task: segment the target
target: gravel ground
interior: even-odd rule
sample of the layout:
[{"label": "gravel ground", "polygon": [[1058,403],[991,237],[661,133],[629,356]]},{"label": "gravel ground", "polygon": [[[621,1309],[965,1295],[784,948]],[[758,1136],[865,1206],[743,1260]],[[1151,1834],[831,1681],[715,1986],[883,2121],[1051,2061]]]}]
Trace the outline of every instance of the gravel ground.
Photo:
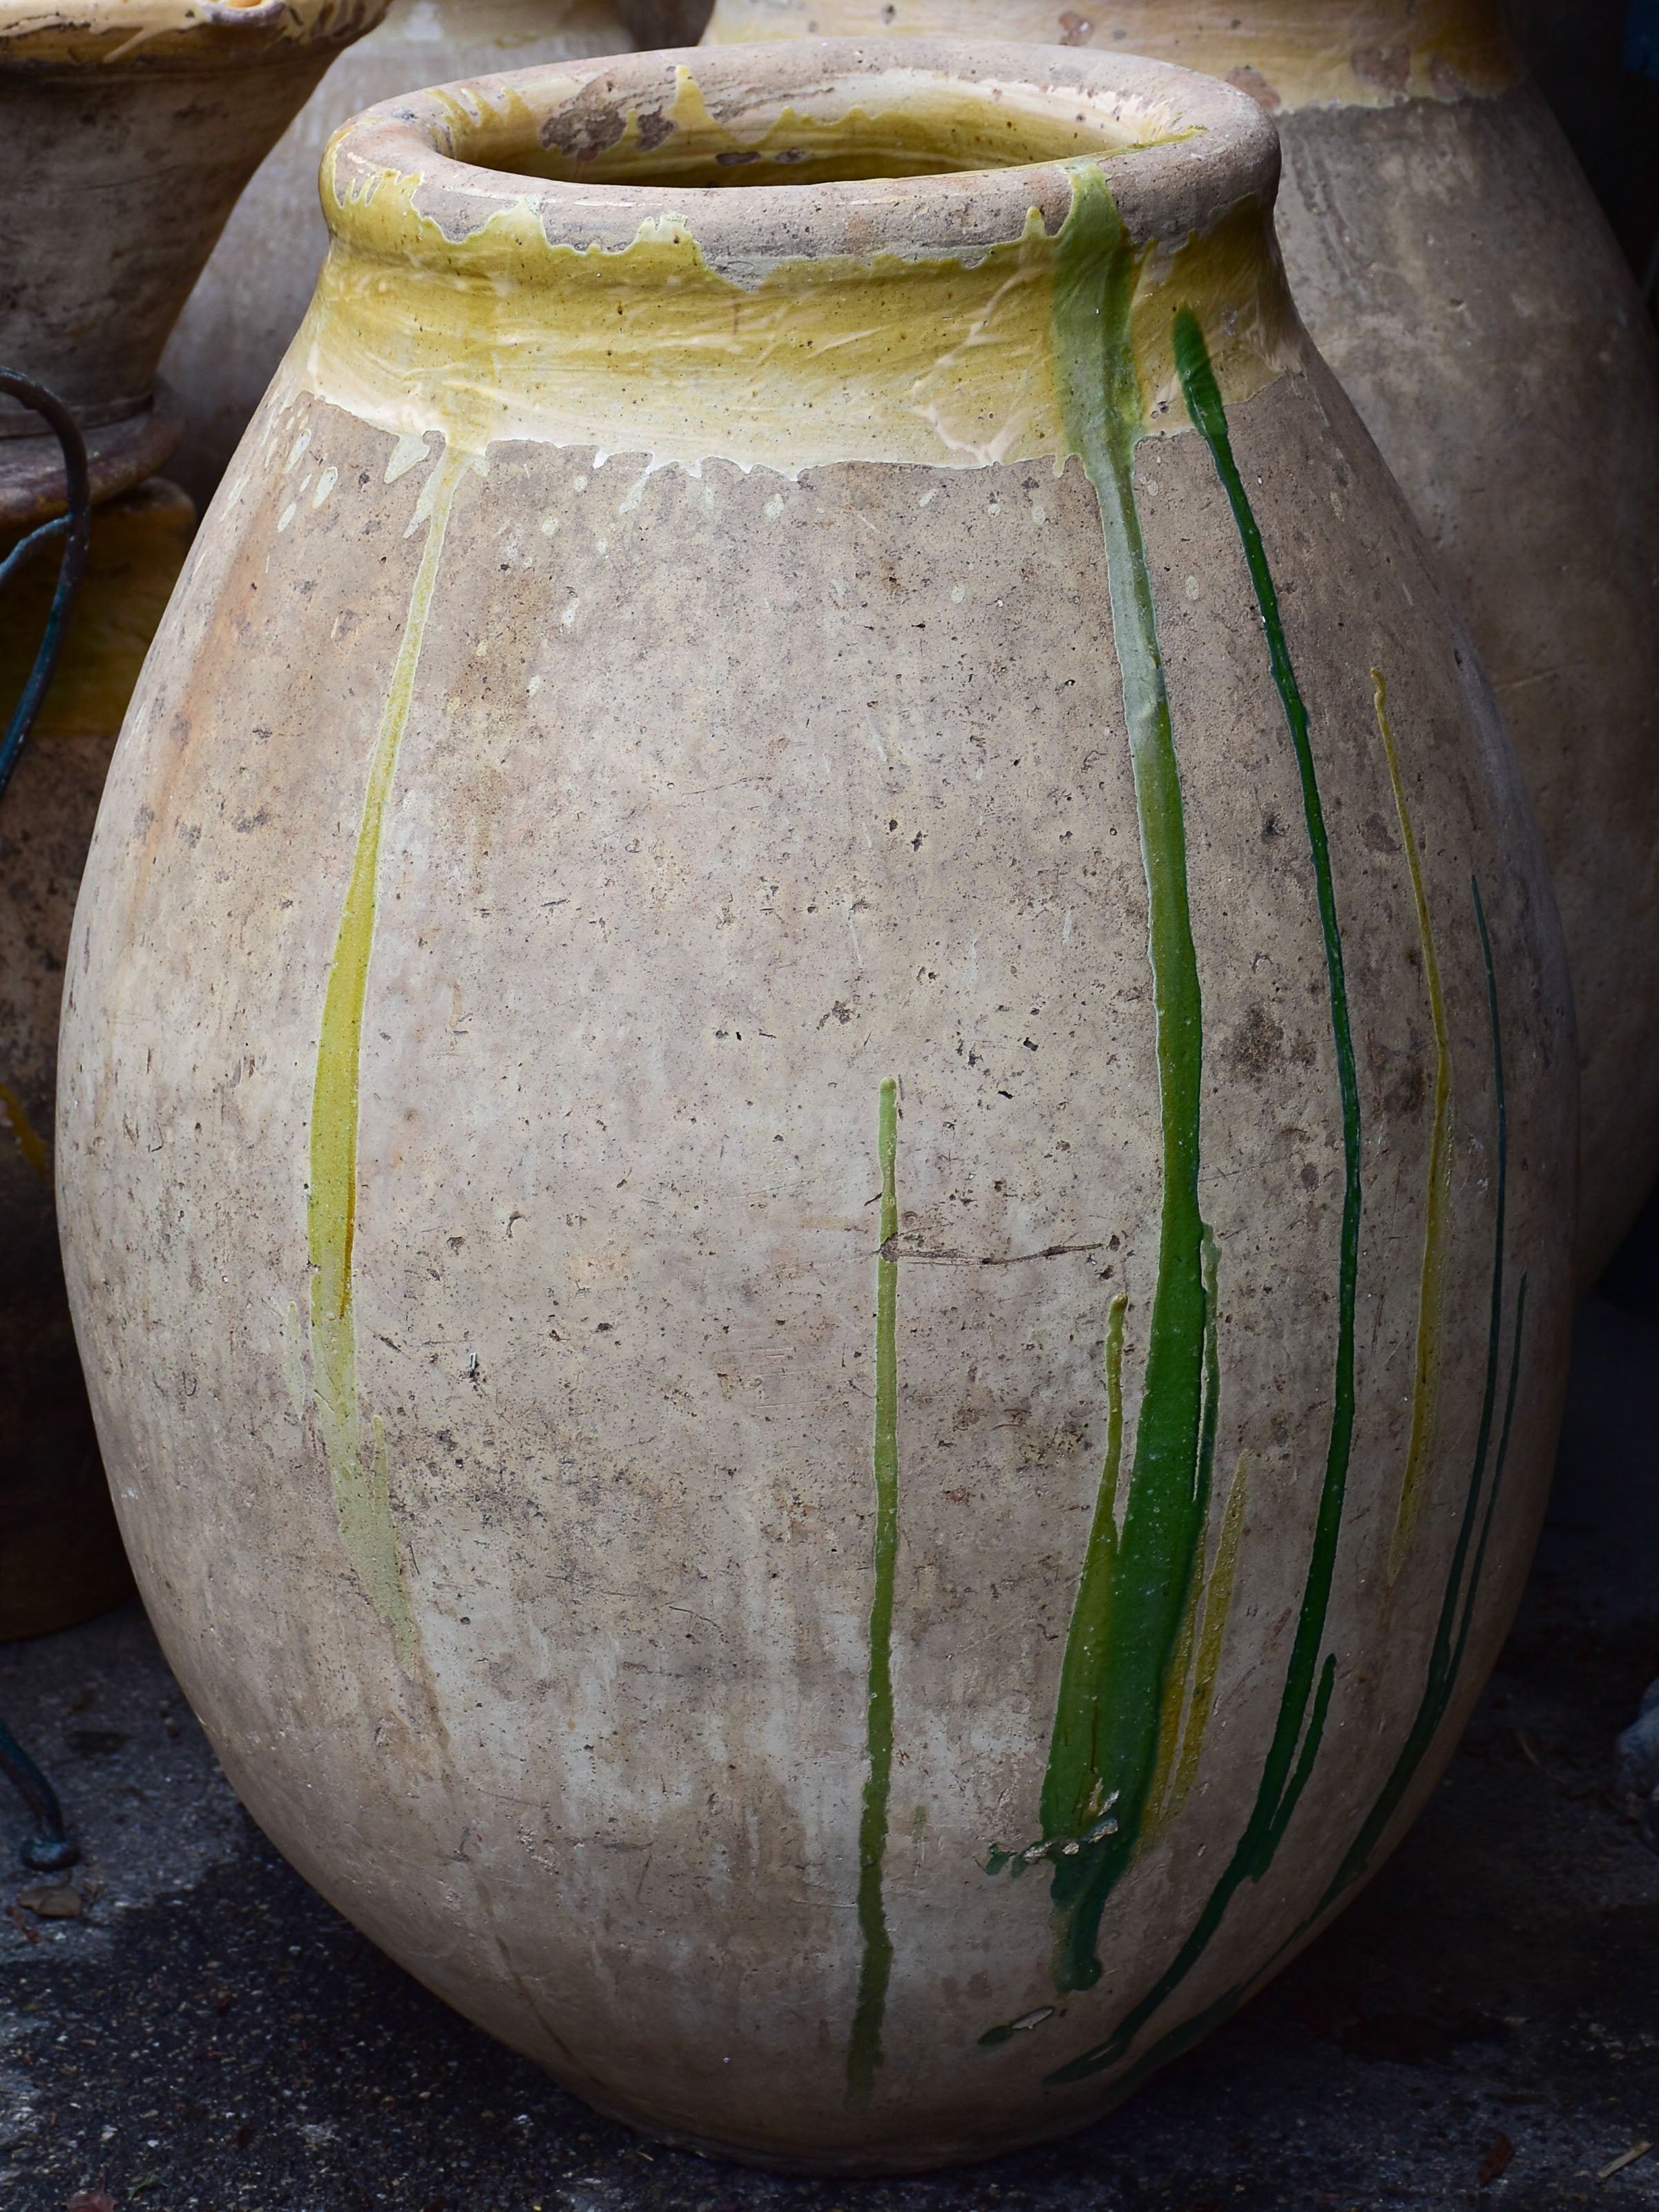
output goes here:
[{"label": "gravel ground", "polygon": [[[1244,2013],[1105,2122],[1056,2148],[924,2180],[860,2184],[779,2181],[666,2150],[596,2117],[432,1999],[308,1890],[240,1812],[135,1605],[67,1634],[0,1650],[0,1713],[51,1768],[87,1850],[79,1919],[51,1919],[17,1902],[0,1921],[0,2212],[940,2212],[963,2206],[1006,2212],[1255,2212],[1266,2208],[1455,2208],[1659,2207],[1659,1873],[1614,1785],[1610,1745],[1659,1662],[1659,1226],[1647,1236],[1583,1312],[1553,1514],[1519,1623],[1444,1783],[1395,1858],[1337,1924]],[[1657,2147],[1609,2174],[1611,2163],[1651,2139]]]}]

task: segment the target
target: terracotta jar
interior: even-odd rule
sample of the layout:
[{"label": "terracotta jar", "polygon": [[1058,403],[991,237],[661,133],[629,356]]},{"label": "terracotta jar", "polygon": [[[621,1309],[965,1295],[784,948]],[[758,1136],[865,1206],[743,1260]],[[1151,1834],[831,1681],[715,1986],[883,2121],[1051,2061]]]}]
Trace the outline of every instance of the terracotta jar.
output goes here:
[{"label": "terracotta jar", "polygon": [[[178,443],[179,423],[155,414],[155,372],[167,335],[242,187],[337,53],[377,20],[385,0],[263,0],[244,7],[215,0],[92,0],[73,9],[0,0],[0,180],[9,213],[7,264],[0,295],[0,358],[47,386],[71,407],[89,437],[96,489],[106,496],[151,474]],[[60,482],[56,442],[16,401],[0,398],[0,529],[30,519],[22,479],[33,463],[50,489]]]},{"label": "terracotta jar", "polygon": [[[73,899],[106,767],[143,654],[182,561],[194,514],[176,486],[134,492],[179,444],[183,414],[155,374],[165,337],[241,186],[337,52],[375,19],[378,0],[277,0],[244,8],[209,0],[95,0],[71,10],[0,0],[0,173],[9,226],[0,290],[0,361],[38,378],[72,406],[87,439],[96,514],[82,599],[52,690],[0,807],[0,1639],[58,1628],[113,1604],[131,1589],[76,1363],[52,1222],[50,1141],[60,987]],[[64,506],[61,450],[41,418],[0,398],[0,554]],[[50,550],[5,588],[0,605],[0,713],[9,720],[40,635],[58,564]]]},{"label": "terracotta jar", "polygon": [[862,42],[571,64],[402,100],[357,119],[324,165],[331,246],[313,307],[207,520],[125,727],[76,916],[58,1124],[72,1300],[129,1549],[167,1653],[247,1805],[297,1868],[428,1984],[605,2110],[721,2154],[815,2170],[921,2167],[1068,2130],[1238,2002],[1376,1864],[1431,1786],[1510,1614],[1549,1474],[1570,1314],[1575,1082],[1565,970],[1542,860],[1490,693],[1426,550],[1354,413],[1297,325],[1272,240],[1275,136],[1244,94],[1154,63],[1010,46]]},{"label": "terracotta jar", "polygon": [[1573,975],[1583,1077],[1578,1281],[1587,1289],[1620,1243],[1659,1170],[1659,1041],[1650,1012],[1659,996],[1659,346],[1626,263],[1554,119],[1500,30],[1494,0],[1237,0],[1221,7],[1135,0],[1080,10],[1040,0],[717,0],[707,37],[713,43],[799,34],[959,33],[1149,54],[1231,79],[1275,117],[1286,158],[1278,230],[1297,306],[1412,502],[1473,628],[1520,756],[1553,876]]},{"label": "terracotta jar", "polygon": [[332,68],[246,190],[173,331],[164,361],[165,374],[190,398],[189,432],[173,471],[204,505],[213,490],[309,303],[328,240],[316,188],[319,162],[332,132],[362,108],[422,84],[535,64],[603,56],[633,46],[615,0],[394,0],[382,23]]}]

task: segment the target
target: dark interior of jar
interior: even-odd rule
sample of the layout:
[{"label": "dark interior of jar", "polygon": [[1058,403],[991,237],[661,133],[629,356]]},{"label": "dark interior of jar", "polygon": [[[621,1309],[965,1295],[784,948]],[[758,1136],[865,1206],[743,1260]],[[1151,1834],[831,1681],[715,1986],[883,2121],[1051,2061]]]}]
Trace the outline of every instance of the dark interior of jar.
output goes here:
[{"label": "dark interior of jar", "polygon": [[1015,99],[965,81],[915,78],[905,83],[902,102],[890,85],[867,79],[832,92],[818,87],[801,108],[768,103],[737,115],[711,114],[696,85],[658,106],[635,103],[602,82],[556,112],[543,127],[541,148],[491,146],[486,157],[492,169],[552,179],[701,188],[818,185],[965,173],[1116,153],[1156,141],[1156,131],[1137,138],[1114,128],[1110,118],[1063,100]]}]

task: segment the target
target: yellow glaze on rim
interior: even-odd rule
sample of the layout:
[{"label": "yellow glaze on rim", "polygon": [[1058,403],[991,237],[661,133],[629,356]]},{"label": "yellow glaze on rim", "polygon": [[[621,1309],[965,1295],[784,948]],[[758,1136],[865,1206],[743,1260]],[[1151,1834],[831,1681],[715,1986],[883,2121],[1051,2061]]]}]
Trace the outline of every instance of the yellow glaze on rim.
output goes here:
[{"label": "yellow glaze on rim", "polygon": [[1236,4],[1186,6],[1169,0],[717,0],[704,43],[719,46],[802,36],[947,35],[989,38],[1146,55],[1225,79],[1254,95],[1271,113],[1316,106],[1382,107],[1412,99],[1449,100],[1495,95],[1521,81],[1521,64],[1503,28],[1495,0],[1236,0]]},{"label": "yellow glaze on rim", "polygon": [[385,14],[388,0],[71,0],[71,4],[40,4],[40,0],[0,0],[0,68],[136,64],[220,68],[291,55],[297,62],[308,50],[348,44],[374,27]]},{"label": "yellow glaze on rim", "polygon": [[[289,365],[311,391],[407,441],[437,433],[453,450],[481,457],[495,441],[526,439],[692,465],[713,457],[794,476],[807,467],[851,459],[969,466],[1067,453],[1054,369],[1054,281],[1076,171],[1099,166],[1110,181],[1151,146],[1203,160],[1202,136],[1169,116],[1139,137],[1076,94],[1014,103],[957,81],[889,107],[867,82],[817,90],[746,133],[713,116],[690,70],[680,66],[673,100],[642,121],[637,102],[608,145],[580,158],[560,151],[561,118],[579,109],[584,80],[542,76],[528,104],[518,78],[423,95],[421,122],[514,167],[575,169],[595,185],[543,184],[419,155],[425,135],[388,106],[343,132],[324,161],[323,193],[334,240]],[[1170,346],[1176,307],[1198,310],[1229,398],[1244,398],[1298,360],[1301,337],[1272,242],[1270,173],[1266,191],[1248,191],[1204,226],[1137,239],[1133,333],[1148,425],[1184,422]],[[732,174],[750,178],[802,145],[801,169],[840,171],[879,148],[893,167],[866,183],[665,191],[603,185],[610,176],[686,175],[737,151]],[[1006,213],[1004,233],[951,252],[893,250],[914,209],[922,237],[984,213],[974,194],[989,184]],[[572,212],[610,222],[616,244],[584,241]],[[951,160],[984,161],[988,145],[1012,166],[953,176]],[[834,236],[841,250],[788,252],[817,228]],[[867,222],[870,251],[844,250]],[[1064,145],[1060,161],[1027,158]]]}]

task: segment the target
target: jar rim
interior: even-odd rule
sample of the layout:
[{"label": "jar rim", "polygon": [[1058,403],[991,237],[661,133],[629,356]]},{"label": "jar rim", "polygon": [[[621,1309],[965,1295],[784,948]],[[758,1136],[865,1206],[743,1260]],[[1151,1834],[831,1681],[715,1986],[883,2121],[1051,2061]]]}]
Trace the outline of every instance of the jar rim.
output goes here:
[{"label": "jar rim", "polygon": [[387,0],[77,0],[75,5],[41,6],[37,0],[0,0],[0,70],[91,67],[112,76],[232,69],[288,62],[314,66],[316,54],[349,45],[376,27],[386,13]]},{"label": "jar rim", "polygon": [[[1137,246],[1187,239],[1249,198],[1270,208],[1277,188],[1279,149],[1273,125],[1246,92],[1168,63],[1127,55],[962,39],[806,40],[752,46],[671,49],[533,67],[437,87],[366,109],[337,132],[323,158],[323,209],[337,246],[384,258],[442,261],[446,246],[491,258],[483,234],[501,217],[502,257],[521,258],[526,215],[551,248],[620,253],[638,242],[643,224],[684,226],[710,266],[738,279],[789,260],[973,258],[1022,234],[1036,210],[1051,234],[1065,222],[1078,163],[1104,164],[1127,240]],[[801,181],[684,184],[665,179],[687,157],[679,112],[690,104],[740,143],[744,122],[789,117],[825,131],[879,102],[884,114],[951,99],[1020,118],[1033,136],[1073,133],[1076,147],[1016,161]],[[641,173],[632,180],[606,179],[620,146]]]}]

